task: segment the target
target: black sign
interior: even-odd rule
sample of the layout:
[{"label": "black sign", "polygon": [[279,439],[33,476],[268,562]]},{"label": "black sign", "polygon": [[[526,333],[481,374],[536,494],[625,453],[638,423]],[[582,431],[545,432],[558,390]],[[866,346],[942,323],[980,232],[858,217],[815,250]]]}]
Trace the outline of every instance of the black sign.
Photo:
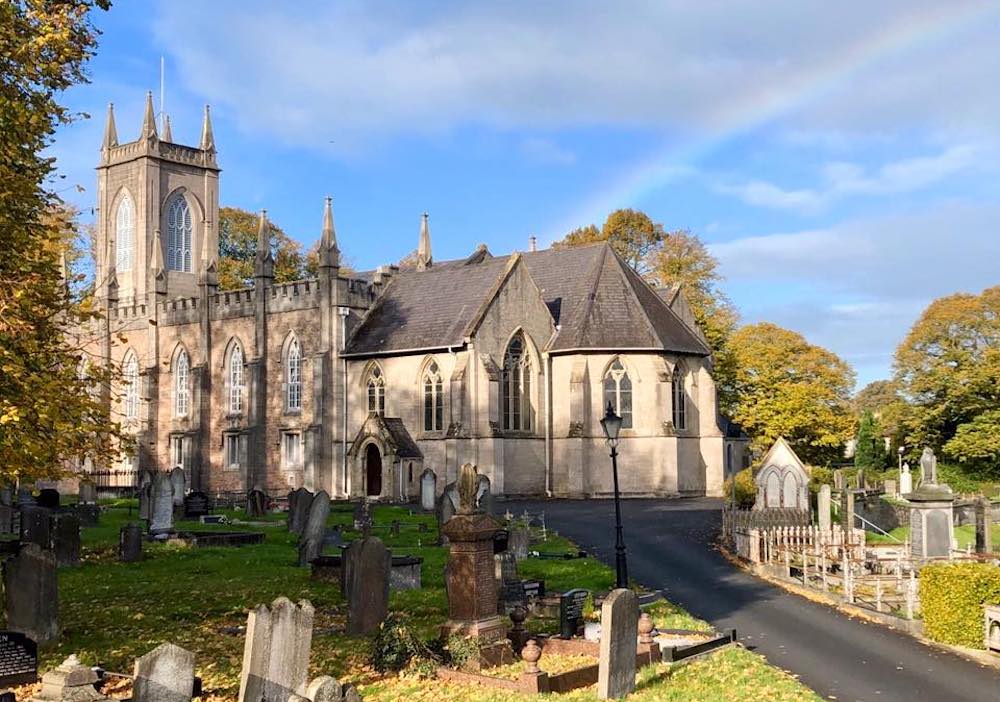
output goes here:
[{"label": "black sign", "polygon": [[560,637],[568,639],[576,635],[583,622],[583,610],[585,601],[590,593],[589,590],[580,588],[567,591],[560,598]]},{"label": "black sign", "polygon": [[522,583],[524,589],[525,595],[528,599],[537,599],[545,596],[545,584],[543,580],[524,580]]},{"label": "black sign", "polygon": [[184,498],[184,514],[185,518],[196,518],[209,514],[209,501],[208,497],[204,492],[198,491],[193,491]]},{"label": "black sign", "polygon": [[37,680],[37,643],[21,633],[9,631],[0,631],[0,686],[11,686],[32,683]]}]

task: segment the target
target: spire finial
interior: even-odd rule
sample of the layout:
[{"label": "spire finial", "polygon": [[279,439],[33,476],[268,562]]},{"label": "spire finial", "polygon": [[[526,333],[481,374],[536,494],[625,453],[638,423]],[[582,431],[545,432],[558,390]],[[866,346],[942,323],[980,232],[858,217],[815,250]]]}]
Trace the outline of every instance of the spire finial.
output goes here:
[{"label": "spire finial", "polygon": [[332,202],[332,197],[327,196],[325,200],[321,241],[319,254],[321,267],[339,267],[339,251],[337,243],[333,217]]},{"label": "spire finial", "polygon": [[270,243],[270,227],[266,209],[261,209],[258,225],[257,248],[254,270],[254,277],[258,286],[267,286],[274,277],[273,272],[274,261]]},{"label": "spire finial", "polygon": [[529,252],[537,252],[537,237],[532,234],[529,238]]},{"label": "spire finial", "polygon": [[418,270],[424,270],[432,265],[432,257],[429,227],[429,214],[425,211],[422,216],[421,228],[417,253],[417,266]]},{"label": "spire finial", "polygon": [[141,139],[157,139],[157,132],[154,113],[153,99],[153,95],[151,91],[147,91],[144,116],[143,121],[141,135]]},{"label": "spire finial", "polygon": [[201,140],[200,145],[200,149],[204,151],[215,151],[215,145],[209,105],[205,105]]},{"label": "spire finial", "polygon": [[114,108],[113,103],[109,103],[108,107],[106,123],[102,148],[107,149],[118,145],[118,140],[114,115]]},{"label": "spire finial", "polygon": [[173,143],[171,124],[169,115],[164,115],[163,124],[163,130],[162,141],[169,142]]}]

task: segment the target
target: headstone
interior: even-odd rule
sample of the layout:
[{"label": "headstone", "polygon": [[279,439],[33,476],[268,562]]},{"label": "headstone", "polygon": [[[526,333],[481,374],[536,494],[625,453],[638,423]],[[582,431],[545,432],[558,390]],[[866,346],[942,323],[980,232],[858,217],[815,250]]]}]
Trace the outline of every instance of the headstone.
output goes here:
[{"label": "headstone", "polygon": [[480,512],[492,515],[494,514],[494,503],[490,478],[484,474],[480,474],[478,478],[476,496],[476,504]]},{"label": "headstone", "polygon": [[588,589],[577,588],[564,592],[560,597],[560,637],[567,639],[576,636],[579,629],[583,624],[583,614],[584,604],[590,593]]},{"label": "headstone", "polygon": [[54,554],[33,543],[22,545],[18,555],[4,562],[3,569],[7,628],[23,633],[42,646],[58,637],[58,593],[57,568]]},{"label": "headstone", "polygon": [[517,519],[510,525],[507,549],[517,561],[527,559],[530,542],[530,531],[526,520],[522,519]]},{"label": "headstone", "polygon": [[178,508],[183,506],[186,489],[186,478],[184,469],[178,465],[170,473],[170,481],[173,491],[173,505]]},{"label": "headstone", "polygon": [[840,508],[841,528],[846,531],[853,529],[855,520],[854,493],[851,489],[846,489],[841,492],[841,503]]},{"label": "headstone", "polygon": [[833,471],[834,489],[839,490],[844,490],[844,475],[842,469],[836,469]]},{"label": "headstone", "polygon": [[444,525],[457,513],[458,499],[457,484],[453,482],[447,484],[437,502],[436,514],[438,523],[439,542],[443,545],[447,545],[448,542],[443,530]]},{"label": "headstone", "polygon": [[950,558],[953,545],[954,533],[953,515],[954,511],[954,494],[948,486],[937,482],[936,458],[931,448],[925,448],[921,457],[921,483],[907,498],[910,503],[911,554],[914,559],[923,560],[937,558]]},{"label": "headstone", "polygon": [[37,643],[23,633],[12,631],[0,631],[0,688],[32,683],[37,680]]},{"label": "headstone", "polygon": [[280,596],[270,607],[260,605],[249,613],[240,683],[239,702],[288,702],[290,695],[305,695],[313,626],[314,610],[309,601],[302,601],[297,605]]},{"label": "headstone", "polygon": [[149,533],[155,537],[164,538],[173,531],[174,485],[170,474],[163,472],[158,472],[152,485],[151,502],[151,515],[149,527]]},{"label": "headstone", "polygon": [[82,665],[76,655],[71,655],[57,667],[45,673],[42,677],[42,690],[31,699],[41,702],[87,702],[109,699],[98,693],[94,686],[98,679],[97,673],[90,667]]},{"label": "headstone", "polygon": [[22,544],[33,543],[44,549],[51,548],[51,532],[50,521],[51,513],[48,509],[37,505],[27,504],[19,507],[20,517],[20,540]]},{"label": "headstone", "polygon": [[288,520],[288,530],[293,533],[301,535],[308,519],[311,506],[314,497],[313,493],[304,488],[299,488],[290,494],[290,508]]},{"label": "headstone", "polygon": [[84,504],[93,504],[97,502],[97,489],[95,484],[87,480],[80,480],[78,491],[78,502]]},{"label": "headstone", "polygon": [[613,590],[603,602],[601,610],[601,633],[597,695],[599,699],[618,699],[626,696],[635,689],[635,682],[637,655],[637,632],[639,616],[638,597],[630,590],[622,588]]},{"label": "headstone", "polygon": [[890,479],[885,479],[883,485],[883,490],[886,495],[894,497],[897,493],[897,485],[896,480]]},{"label": "headstone", "polygon": [[866,481],[865,472],[863,468],[858,468],[856,476],[856,486],[858,490],[866,490]]},{"label": "headstone", "polygon": [[518,607],[526,608],[528,603],[524,584],[520,579],[516,579],[504,583],[503,587],[500,594],[501,598],[501,612],[508,614]]},{"label": "headstone", "polygon": [[121,527],[120,531],[119,546],[119,560],[122,562],[136,562],[142,560],[142,528],[137,524],[131,523]]},{"label": "headstone", "polygon": [[194,670],[195,654],[174,644],[164,643],[135,661],[134,668],[132,702],[190,702],[194,692]]},{"label": "headstone", "polygon": [[149,522],[152,518],[152,504],[153,482],[149,481],[141,485],[138,492],[139,502],[139,519]]},{"label": "headstone", "polygon": [[0,504],[0,534],[12,534],[14,531],[14,523],[15,507],[8,505]]},{"label": "headstone", "polygon": [[80,503],[75,506],[73,512],[79,520],[81,526],[88,527],[96,526],[99,524],[100,508],[96,503]]},{"label": "headstone", "polygon": [[523,580],[522,582],[526,596],[529,601],[538,599],[544,597],[546,593],[544,580]]},{"label": "headstone", "polygon": [[913,491],[912,476],[908,463],[903,463],[899,478],[899,493],[904,496],[909,494]]},{"label": "headstone", "polygon": [[390,527],[390,534],[393,536],[399,536],[400,532],[401,525],[399,520],[392,520]]},{"label": "headstone", "polygon": [[829,485],[822,484],[818,496],[818,524],[821,531],[829,531],[831,528],[831,490]]},{"label": "headstone", "polygon": [[16,501],[17,505],[32,505],[37,504],[30,487],[22,487],[17,488],[17,499]]},{"label": "headstone", "polygon": [[992,523],[991,504],[989,499],[985,497],[981,497],[976,501],[975,510],[976,533],[975,548],[977,553],[987,553],[992,551],[992,544],[991,535]]},{"label": "headstone", "polygon": [[207,494],[198,490],[194,490],[186,495],[183,500],[183,511],[185,519],[198,519],[209,514],[210,508],[210,503]]},{"label": "headstone", "polygon": [[348,601],[347,630],[348,635],[369,634],[376,631],[387,615],[390,580],[391,554],[378,537],[368,537],[353,541],[344,553],[344,584],[346,597]]},{"label": "headstone", "polygon": [[344,687],[334,678],[330,676],[321,676],[312,680],[308,683],[304,697],[311,702],[341,702],[344,698]]},{"label": "headstone", "polygon": [[12,489],[9,485],[0,486],[0,505],[12,507],[14,503],[14,494]]},{"label": "headstone", "polygon": [[40,491],[37,500],[38,506],[51,510],[58,510],[60,506],[60,494],[56,489],[50,488],[45,488]]},{"label": "headstone", "polygon": [[421,508],[425,511],[429,512],[435,510],[436,487],[437,477],[433,470],[426,468],[420,476],[420,498]]},{"label": "headstone", "polygon": [[366,537],[370,535],[372,530],[373,522],[372,510],[370,501],[366,498],[362,498],[356,505],[354,509],[353,526],[355,530],[361,533],[362,537]]},{"label": "headstone", "polygon": [[247,494],[245,510],[248,518],[254,519],[266,516],[268,499],[266,493],[257,489],[252,489]]},{"label": "headstone", "polygon": [[319,491],[311,501],[308,519],[299,539],[299,566],[308,566],[310,562],[321,554],[324,539],[326,532],[326,524],[330,509],[330,500],[328,494],[324,491]]},{"label": "headstone", "polygon": [[75,566],[79,564],[81,543],[80,528],[80,522],[75,514],[63,513],[52,516],[52,544],[58,567],[64,567]]}]

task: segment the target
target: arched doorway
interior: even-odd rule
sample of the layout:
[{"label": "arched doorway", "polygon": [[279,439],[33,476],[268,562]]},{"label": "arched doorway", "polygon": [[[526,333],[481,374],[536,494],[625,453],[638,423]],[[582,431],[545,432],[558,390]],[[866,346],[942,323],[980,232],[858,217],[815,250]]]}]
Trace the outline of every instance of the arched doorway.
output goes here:
[{"label": "arched doorway", "polygon": [[369,443],[365,450],[366,490],[366,496],[379,496],[382,491],[382,459],[381,454],[378,448],[374,443]]}]

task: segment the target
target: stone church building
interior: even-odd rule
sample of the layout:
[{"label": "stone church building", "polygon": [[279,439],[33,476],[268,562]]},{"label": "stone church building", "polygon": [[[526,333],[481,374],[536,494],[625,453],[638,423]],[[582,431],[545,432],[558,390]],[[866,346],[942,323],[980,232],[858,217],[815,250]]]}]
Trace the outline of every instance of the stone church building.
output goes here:
[{"label": "stone church building", "polygon": [[607,496],[612,490],[609,454],[599,422],[609,401],[623,419],[619,464],[622,489],[628,495],[719,495],[725,471],[743,467],[745,442],[727,434],[718,413],[710,351],[679,290],[653,290],[607,244],[493,255],[482,245],[463,260],[434,261],[427,215],[421,222],[416,266],[402,269],[390,265],[356,275],[342,271],[330,199],[323,210],[317,278],[275,285],[264,213],[252,288],[223,292],[217,286],[219,166],[208,108],[197,147],[175,143],[167,123],[158,131],[149,97],[139,139],[120,144],[110,107],[97,173],[97,295],[107,317],[93,333],[95,356],[121,367],[121,379],[108,401],[137,441],[136,453],[115,466],[96,466],[122,484],[134,484],[138,471],[184,466],[191,486],[210,493],[239,492],[258,487],[277,495],[299,486],[326,490],[334,497],[374,496],[389,500],[415,499],[424,470],[434,471],[439,493],[467,461],[489,476],[497,495]]}]

